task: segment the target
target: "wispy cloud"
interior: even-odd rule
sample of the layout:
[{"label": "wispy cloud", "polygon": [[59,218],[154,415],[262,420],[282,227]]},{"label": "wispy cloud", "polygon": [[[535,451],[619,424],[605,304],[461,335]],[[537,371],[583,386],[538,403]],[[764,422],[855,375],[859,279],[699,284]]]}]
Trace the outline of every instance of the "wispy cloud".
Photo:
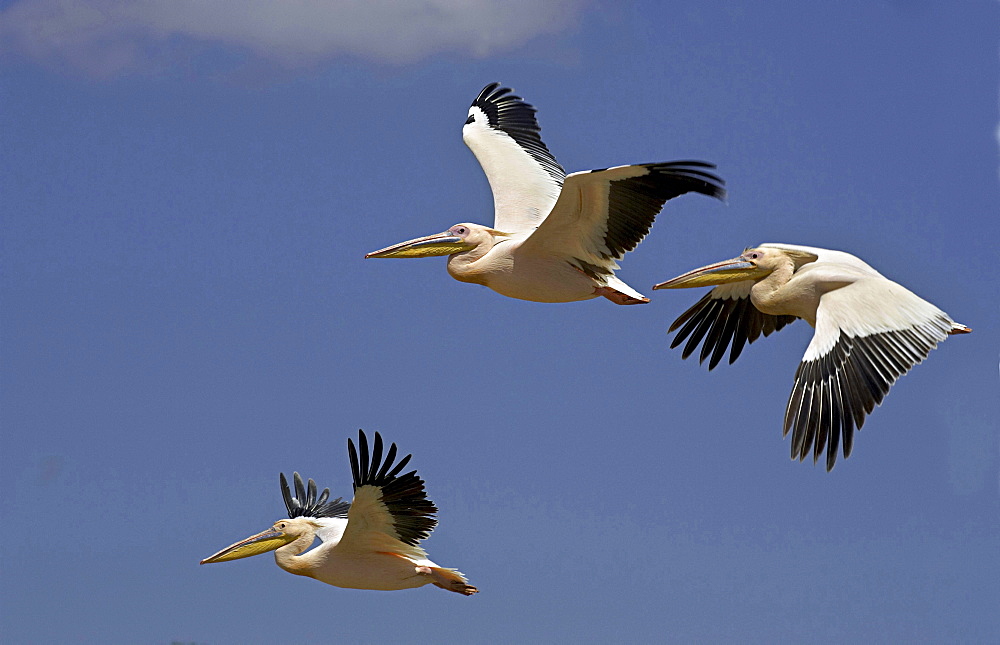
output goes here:
[{"label": "wispy cloud", "polygon": [[344,56],[395,65],[411,63],[444,52],[480,57],[511,50],[539,36],[562,32],[575,25],[585,0],[296,0],[91,0],[18,0],[0,12],[0,51],[103,77],[173,64],[202,47],[222,46],[236,48],[258,58],[287,67],[301,67]]}]

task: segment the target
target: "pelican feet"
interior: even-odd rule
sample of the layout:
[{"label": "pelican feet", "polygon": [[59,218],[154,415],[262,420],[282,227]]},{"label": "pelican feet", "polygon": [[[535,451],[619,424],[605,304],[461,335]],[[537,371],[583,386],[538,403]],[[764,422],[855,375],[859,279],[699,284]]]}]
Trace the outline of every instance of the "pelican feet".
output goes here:
[{"label": "pelican feet", "polygon": [[454,583],[449,587],[446,588],[449,590],[467,596],[473,595],[479,592],[478,588],[468,584],[464,583],[458,584]]},{"label": "pelican feet", "polygon": [[432,577],[434,585],[446,590],[462,594],[468,596],[478,593],[479,590],[475,587],[468,584],[462,576],[457,571],[443,568],[423,566],[415,567],[417,573],[423,575],[428,575]]}]

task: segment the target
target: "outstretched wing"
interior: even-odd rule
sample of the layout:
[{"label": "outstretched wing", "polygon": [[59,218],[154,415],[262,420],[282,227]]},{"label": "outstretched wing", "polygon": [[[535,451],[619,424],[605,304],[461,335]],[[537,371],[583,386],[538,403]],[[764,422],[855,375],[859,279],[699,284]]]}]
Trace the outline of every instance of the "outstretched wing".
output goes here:
[{"label": "outstretched wing", "polygon": [[292,496],[286,477],[282,472],[279,479],[283,497],[289,518],[304,516],[309,517],[346,517],[350,504],[339,498],[328,502],[330,495],[330,489],[326,487],[317,500],[317,487],[313,479],[308,479],[308,488],[304,485],[301,477],[298,472],[293,472],[293,480],[295,488],[295,496]]},{"label": "outstretched wing", "polygon": [[328,502],[330,494],[329,488],[325,488],[321,495],[317,498],[317,487],[313,479],[309,478],[307,487],[298,472],[293,472],[295,493],[293,497],[284,473],[280,473],[280,486],[289,518],[304,517],[314,518],[323,528],[317,529],[317,536],[324,542],[335,542],[339,540],[347,523],[348,512],[351,505],[339,498]]},{"label": "outstretched wing", "polygon": [[348,513],[348,523],[339,547],[346,549],[369,550],[373,545],[385,543],[385,536],[414,548],[421,540],[426,539],[437,524],[435,505],[426,496],[423,480],[413,471],[400,474],[412,456],[407,455],[394,465],[397,452],[396,444],[392,443],[383,461],[382,457],[383,443],[380,434],[376,431],[371,453],[365,432],[359,431],[359,449],[355,449],[354,442],[348,439],[348,448],[354,483],[354,498]]},{"label": "outstretched wing", "polygon": [[725,197],[724,181],[709,171],[714,165],[698,161],[677,161],[672,162],[632,165],[574,173],[567,177],[561,194],[552,211],[521,246],[522,252],[564,258],[578,269],[595,278],[599,275],[611,275],[617,267],[616,261],[635,248],[648,232],[657,214],[668,200],[692,191],[720,199]]},{"label": "outstretched wing", "polygon": [[532,229],[538,225],[550,211],[558,198],[566,173],[539,137],[540,128],[535,117],[535,108],[498,83],[491,83],[484,88],[471,105],[463,131],[463,140],[472,151],[485,172],[493,193],[495,205],[494,228],[511,234]]},{"label": "outstretched wing", "polygon": [[687,359],[704,339],[698,362],[704,362],[710,355],[709,370],[714,369],[730,347],[729,361],[730,365],[739,357],[745,345],[758,339],[762,335],[767,336],[798,319],[794,316],[764,314],[751,303],[750,292],[754,282],[749,280],[717,286],[674,321],[667,333],[680,329],[669,346],[674,349],[687,339],[681,357]]},{"label": "outstretched wing", "polygon": [[922,361],[948,334],[969,331],[939,309],[901,286],[876,274],[825,294],[821,298],[817,312],[815,333],[796,372],[794,385],[786,409],[783,432],[792,432],[791,458],[802,460],[812,451],[815,463],[826,448],[826,470],[833,469],[841,440],[845,459],[852,453],[855,426],[859,430],[870,412],[880,404],[897,378]]}]

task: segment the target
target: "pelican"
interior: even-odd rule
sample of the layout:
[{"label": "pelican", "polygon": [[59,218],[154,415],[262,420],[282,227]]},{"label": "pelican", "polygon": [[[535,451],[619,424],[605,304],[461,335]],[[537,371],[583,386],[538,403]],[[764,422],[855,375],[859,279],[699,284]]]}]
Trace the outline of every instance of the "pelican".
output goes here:
[{"label": "pelican", "polygon": [[826,447],[826,470],[833,469],[842,437],[844,459],[852,453],[855,427],[861,429],[866,417],[881,402],[896,379],[928,356],[929,352],[950,334],[969,333],[971,329],[952,320],[946,313],[881,274],[860,259],[846,252],[803,246],[770,243],[745,250],[739,257],[700,268],[654,286],[653,290],[718,285],[674,321],[668,331],[680,330],[670,345],[672,349],[688,339],[681,356],[688,358],[703,340],[700,361],[710,357],[709,370],[715,368],[731,344],[729,363],[736,361],[745,344],[779,330],[801,317],[816,330],[797,370],[784,417],[783,436],[792,431],[791,458],[802,460],[812,451],[815,464]]},{"label": "pelican", "polygon": [[[376,431],[371,458],[365,432],[359,432],[360,456],[349,438],[348,449],[354,485],[354,498],[351,504],[339,498],[330,502],[328,487],[317,499],[315,482],[310,478],[306,487],[297,471],[293,475],[295,494],[293,498],[284,474],[280,473],[280,484],[288,516],[264,531],[240,541],[201,561],[205,564],[238,559],[273,551],[277,565],[290,573],[311,577],[328,584],[345,588],[379,590],[402,590],[430,584],[464,595],[471,595],[478,592],[458,570],[440,567],[429,559],[418,543],[427,538],[437,523],[435,505],[426,497],[423,480],[413,471],[400,474],[413,455],[408,455],[393,466],[397,452],[396,443],[391,444],[383,462],[381,435]],[[317,536],[321,545],[307,552]]]},{"label": "pelican", "polygon": [[484,285],[504,296],[538,302],[572,302],[604,296],[616,304],[638,304],[650,301],[614,275],[618,261],[644,238],[665,201],[692,191],[724,200],[723,180],[708,171],[716,166],[698,160],[630,165],[574,173],[568,176],[541,140],[534,107],[497,82],[487,85],[472,103],[463,130],[463,139],[481,164],[493,192],[495,211],[493,228],[471,223],[456,224],[443,233],[413,239],[367,254],[365,258],[410,258],[448,255],[448,274],[460,281]]}]

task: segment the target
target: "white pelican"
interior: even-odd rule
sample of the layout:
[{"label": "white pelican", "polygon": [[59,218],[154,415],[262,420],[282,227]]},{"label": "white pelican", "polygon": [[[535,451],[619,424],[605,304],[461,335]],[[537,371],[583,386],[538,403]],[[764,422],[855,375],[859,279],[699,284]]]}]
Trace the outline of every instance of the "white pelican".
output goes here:
[{"label": "white pelican", "polygon": [[571,302],[603,296],[618,304],[636,304],[650,301],[614,275],[618,261],[644,238],[665,201],[692,191],[723,200],[725,193],[722,179],[707,171],[715,166],[701,161],[682,161],[621,166],[567,175],[540,138],[534,107],[495,82],[485,87],[470,106],[462,137],[479,161],[491,186],[496,206],[493,228],[461,222],[442,233],[410,240],[367,254],[365,258],[408,258],[448,255],[448,274],[460,281],[482,284],[505,296],[539,302]]},{"label": "white pelican", "polygon": [[[325,489],[317,500],[315,482],[309,478],[307,490],[298,473],[293,474],[295,493],[293,498],[284,474],[280,474],[280,483],[288,515],[267,530],[236,543],[201,561],[205,564],[243,558],[275,550],[275,561],[282,569],[297,575],[307,576],[337,587],[376,590],[401,590],[431,584],[466,596],[479,592],[458,570],[440,567],[429,559],[418,543],[426,539],[437,523],[435,505],[426,497],[423,480],[413,471],[399,475],[412,456],[408,455],[392,466],[398,450],[394,442],[382,462],[382,437],[376,432],[370,460],[366,435],[362,430],[359,434],[360,459],[352,441],[347,440],[354,485],[354,499],[350,504],[338,499],[328,502],[329,489]],[[322,544],[306,552],[317,536]]]},{"label": "white pelican", "polygon": [[803,460],[812,449],[814,464],[826,448],[826,469],[833,469],[841,437],[845,459],[852,453],[855,426],[860,430],[867,414],[879,405],[896,379],[922,360],[949,334],[968,333],[971,329],[952,320],[946,313],[884,276],[857,257],[841,251],[785,244],[766,244],[745,250],[739,257],[700,268],[656,285],[652,289],[683,288],[718,285],[672,323],[669,331],[680,329],[670,346],[675,347],[688,339],[681,356],[686,359],[704,339],[700,356],[701,362],[711,355],[709,370],[716,366],[731,343],[729,362],[734,362],[746,345],[802,317],[816,330],[798,368],[784,418],[783,435],[792,429],[791,458]]}]

